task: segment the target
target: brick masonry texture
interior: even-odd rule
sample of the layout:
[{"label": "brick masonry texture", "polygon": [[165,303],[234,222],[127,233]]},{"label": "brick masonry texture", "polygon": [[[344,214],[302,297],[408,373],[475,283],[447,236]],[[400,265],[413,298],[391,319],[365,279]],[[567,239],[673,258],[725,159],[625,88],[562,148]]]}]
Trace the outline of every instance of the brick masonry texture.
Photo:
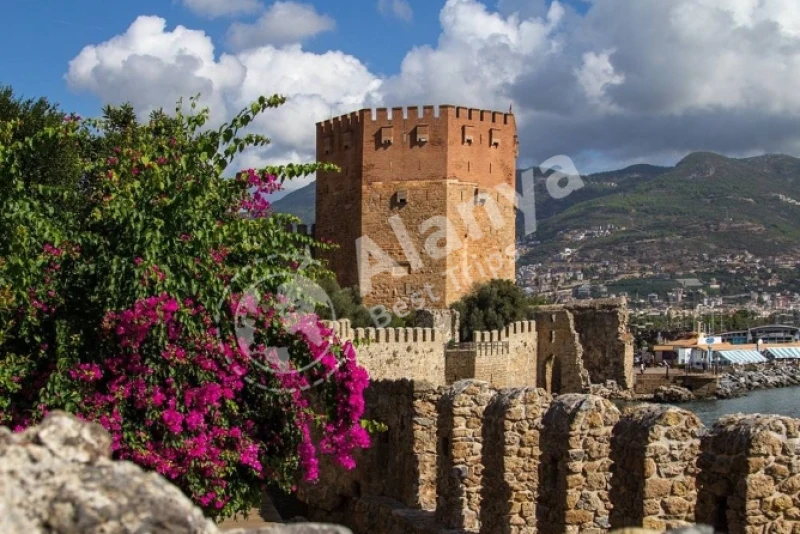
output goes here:
[{"label": "brick masonry texture", "polygon": [[709,430],[703,427],[695,415],[679,408],[643,405],[621,412],[607,400],[588,394],[566,394],[553,399],[540,388],[497,389],[482,381],[464,381],[441,387],[406,380],[373,382],[368,391],[368,417],[387,423],[388,431],[376,437],[374,448],[361,452],[357,470],[345,473],[324,463],[320,484],[299,491],[311,519],[345,524],[358,533],[416,534],[577,532],[599,534],[621,526],[661,529],[697,522],[716,525],[719,530],[732,533],[800,533],[800,421],[776,416],[727,416]]},{"label": "brick masonry texture", "polygon": [[[337,250],[323,254],[343,287],[358,285],[365,291],[364,301],[366,305],[411,306],[425,298],[427,307],[445,308],[466,293],[474,284],[495,278],[514,279],[515,216],[514,211],[515,164],[518,150],[515,119],[511,114],[449,106],[424,106],[421,111],[417,107],[372,110],[364,109],[317,124],[317,161],[337,164],[341,173],[317,172],[316,236],[340,244]],[[359,265],[377,265],[377,258],[369,254],[369,242],[381,248],[394,264],[388,272],[377,273],[366,283],[366,268],[359,277]],[[355,241],[365,238],[359,250]]]}]

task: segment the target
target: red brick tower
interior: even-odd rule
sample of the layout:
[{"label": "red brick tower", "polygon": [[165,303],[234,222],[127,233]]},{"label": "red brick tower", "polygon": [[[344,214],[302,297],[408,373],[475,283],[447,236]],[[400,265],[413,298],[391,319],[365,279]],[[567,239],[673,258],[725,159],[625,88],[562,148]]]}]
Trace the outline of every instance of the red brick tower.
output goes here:
[{"label": "red brick tower", "polygon": [[341,173],[318,172],[316,183],[316,237],[331,240],[341,247],[325,256],[343,288],[360,285],[366,305],[383,304],[390,309],[405,301],[409,307],[420,307],[419,298],[425,298],[425,308],[442,308],[459,299],[476,283],[496,278],[515,279],[514,249],[515,241],[514,189],[518,144],[513,114],[450,106],[424,106],[420,115],[417,107],[369,110],[364,109],[317,124],[317,161],[337,164]]}]

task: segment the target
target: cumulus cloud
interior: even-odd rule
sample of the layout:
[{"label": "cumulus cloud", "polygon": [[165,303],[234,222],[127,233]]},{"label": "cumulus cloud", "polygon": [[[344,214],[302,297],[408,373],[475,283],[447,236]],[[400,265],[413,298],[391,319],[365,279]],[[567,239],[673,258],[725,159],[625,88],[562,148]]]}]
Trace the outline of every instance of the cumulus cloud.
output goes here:
[{"label": "cumulus cloud", "polygon": [[368,94],[379,89],[382,81],[370,72],[358,59],[338,51],[317,54],[306,51],[299,45],[281,47],[263,46],[232,54],[216,54],[211,38],[203,32],[178,26],[169,31],[163,18],[141,16],[125,32],[103,43],[85,47],[71,62],[65,79],[74,90],[92,92],[104,102],[115,104],[130,101],[143,116],[155,108],[173,109],[178,98],[201,93],[201,104],[211,106],[212,124],[218,124],[260,96],[278,93],[288,96],[287,104],[262,115],[254,122],[252,129],[273,138],[273,145],[247,154],[236,164],[249,166],[315,160],[315,122],[363,107]]},{"label": "cumulus cloud", "polygon": [[411,21],[413,17],[413,12],[409,3],[405,0],[378,0],[378,8],[380,12],[386,16],[392,16],[407,22]]},{"label": "cumulus cloud", "polygon": [[330,16],[318,13],[312,5],[293,2],[275,2],[275,3],[252,24],[236,22],[230,28],[228,34],[229,44],[236,49],[252,48],[268,44],[279,45],[299,43],[317,35],[335,28],[335,21]]},{"label": "cumulus cloud", "polygon": [[[282,92],[290,97],[288,106],[269,114],[256,126],[276,140],[276,145],[253,158],[314,157],[314,121],[368,105],[394,106],[446,103],[506,110],[512,101],[520,129],[521,155],[525,161],[540,162],[560,153],[576,159],[583,173],[634,161],[673,162],[692,150],[713,150],[736,156],[774,150],[800,155],[800,50],[800,2],[784,0],[591,0],[582,14],[555,0],[500,0],[494,10],[479,0],[447,0],[439,15],[441,33],[435,45],[411,48],[394,75],[380,78],[356,58],[340,52],[313,54],[297,43],[329,26],[319,24],[289,29],[273,8],[240,35],[236,53],[216,54],[211,39],[203,32],[180,27],[168,31],[162,18],[140,17],[125,33],[103,43],[86,47],[72,62],[67,78],[73,87],[90,91],[111,102],[130,100],[141,108],[171,105],[178,96],[202,92],[207,101],[227,114],[262,93]],[[297,9],[298,4],[283,3],[283,10]]]},{"label": "cumulus cloud", "polygon": [[735,155],[764,151],[800,152],[800,94],[793,89],[800,81],[800,3],[788,0],[593,0],[582,15],[562,3],[542,0],[500,0],[495,11],[479,0],[448,0],[440,14],[442,30],[437,46],[415,48],[407,54],[397,75],[388,79],[379,95],[384,103],[446,102],[504,110],[512,100],[520,127],[521,155],[529,161],[543,161],[556,154],[567,154],[583,164],[588,172],[627,161],[673,162],[690,150],[713,150]]},{"label": "cumulus cloud", "polygon": [[207,17],[212,18],[223,16],[230,16],[246,14],[251,14],[260,11],[263,7],[259,0],[182,0],[184,5],[196,14]]}]

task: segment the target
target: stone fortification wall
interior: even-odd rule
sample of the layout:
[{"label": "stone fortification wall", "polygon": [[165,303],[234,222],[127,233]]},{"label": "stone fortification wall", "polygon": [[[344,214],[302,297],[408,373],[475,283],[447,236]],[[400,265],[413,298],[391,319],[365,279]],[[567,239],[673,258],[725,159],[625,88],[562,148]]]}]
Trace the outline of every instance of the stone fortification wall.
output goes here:
[{"label": "stone fortification wall", "polygon": [[431,314],[421,324],[430,324],[434,327],[398,328],[351,328],[349,320],[331,321],[326,323],[339,338],[357,343],[358,360],[376,380],[424,380],[437,386],[451,384],[464,379],[475,379],[489,382],[497,387],[522,387],[536,384],[537,371],[537,335],[535,321],[515,322],[498,331],[475,332],[475,343],[459,344],[447,349],[447,341],[453,341],[452,332],[457,332],[457,317]]},{"label": "stone fortification wall", "polygon": [[435,385],[446,385],[444,356],[445,336],[438,328],[351,328],[349,320],[345,319],[326,323],[340,339],[352,341],[357,344],[358,362],[367,369],[372,377],[388,380],[399,380],[404,379],[428,381]]},{"label": "stone fortification wall", "polygon": [[320,488],[347,487],[335,499],[315,500],[312,492],[303,494],[312,519],[346,524],[357,533],[442,534],[455,532],[532,534],[542,532],[601,534],[617,527],[643,525],[654,529],[674,528],[698,522],[716,524],[719,529],[733,533],[800,532],[800,453],[798,449],[800,421],[780,417],[752,416],[729,416],[711,429],[704,429],[694,414],[674,407],[638,406],[621,413],[613,404],[595,395],[565,394],[553,400],[544,390],[532,388],[496,389],[481,381],[466,381],[440,388],[385,381],[370,385],[370,417],[383,417],[390,430],[376,439],[376,448],[363,452],[357,469],[344,477],[340,471],[323,470]]},{"label": "stone fortification wall", "polygon": [[537,379],[534,383],[539,387],[550,393],[558,394],[563,393],[579,393],[588,391],[590,383],[588,371],[584,368],[583,353],[583,348],[576,330],[573,316],[569,311],[559,308],[548,309],[539,308],[534,316],[537,330]]},{"label": "stone fortification wall", "polygon": [[[629,331],[629,314],[625,299],[605,299],[562,305],[542,306],[537,308],[535,317],[539,328],[540,347],[540,378],[548,363],[548,358],[561,354],[553,362],[553,366],[570,365],[578,358],[587,375],[580,375],[583,382],[588,378],[589,383],[604,385],[612,380],[621,390],[631,390],[634,386],[633,360],[634,354],[633,338]],[[576,388],[577,384],[573,381],[568,384],[558,383],[559,374],[568,380],[570,375],[575,376],[575,370],[570,370],[566,375],[562,369],[562,373],[554,373],[555,391],[578,392],[587,390]],[[545,383],[540,379],[540,388]]]},{"label": "stone fortification wall", "polygon": [[497,387],[522,387],[535,385],[537,373],[537,355],[538,351],[536,325],[534,321],[519,321],[511,324],[500,330],[474,332],[475,342],[459,345],[454,348],[448,348],[445,354],[446,364],[445,373],[448,385],[466,379],[474,379],[488,382]]},{"label": "stone fortification wall", "polygon": [[800,421],[795,419],[757,415],[735,415],[723,417],[713,428],[712,432],[703,438],[698,466],[700,470],[697,509],[697,518],[713,526],[719,531],[726,531],[732,534],[766,532],[800,532]]},{"label": "stone fortification wall", "polygon": [[615,429],[612,439],[612,460],[617,467],[611,483],[611,500],[616,503],[611,515],[611,524],[615,528],[643,525],[647,528],[661,530],[681,527],[694,520],[697,496],[696,485],[697,468],[696,463],[700,448],[700,437],[702,425],[696,415],[681,409],[666,406],[644,405],[625,412]]},{"label": "stone fortification wall", "polygon": [[609,380],[615,381],[619,387],[626,390],[634,387],[633,361],[634,355],[633,337],[629,331],[629,314],[625,299],[606,299],[568,305],[568,309],[573,315],[583,349],[584,366],[588,369],[592,383],[602,384]]}]

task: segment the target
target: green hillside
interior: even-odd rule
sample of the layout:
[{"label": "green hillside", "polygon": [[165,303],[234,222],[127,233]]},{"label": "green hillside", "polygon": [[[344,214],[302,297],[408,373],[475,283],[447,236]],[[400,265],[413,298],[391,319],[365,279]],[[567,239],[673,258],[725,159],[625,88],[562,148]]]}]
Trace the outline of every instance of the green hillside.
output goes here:
[{"label": "green hillside", "polygon": [[[563,234],[612,225],[623,228],[610,236],[583,241],[578,246],[583,250],[606,250],[621,246],[634,251],[646,244],[649,251],[665,243],[672,247],[718,252],[748,251],[757,255],[775,255],[800,248],[800,159],[781,155],[770,155],[741,159],[728,158],[714,153],[692,153],[672,168],[647,165],[636,165],[620,170],[583,176],[584,187],[561,199],[553,199],[547,192],[547,175],[535,170],[537,233],[532,237],[542,244],[521,262],[538,261],[569,244]],[[315,187],[313,183],[287,195],[273,204],[275,210],[296,215],[309,225],[314,222]]]},{"label": "green hillside", "polygon": [[632,244],[654,239],[676,238],[691,241],[693,247],[705,247],[710,251],[747,251],[759,255],[779,254],[800,246],[800,160],[786,156],[767,156],[738,160],[710,153],[695,153],[688,156],[673,169],[652,179],[642,181],[620,192],[576,204],[556,215],[541,222],[536,238],[545,242],[556,241],[563,232],[588,229],[600,225],[614,224],[626,229],[609,237],[588,242],[583,247],[600,248],[625,242]]}]

